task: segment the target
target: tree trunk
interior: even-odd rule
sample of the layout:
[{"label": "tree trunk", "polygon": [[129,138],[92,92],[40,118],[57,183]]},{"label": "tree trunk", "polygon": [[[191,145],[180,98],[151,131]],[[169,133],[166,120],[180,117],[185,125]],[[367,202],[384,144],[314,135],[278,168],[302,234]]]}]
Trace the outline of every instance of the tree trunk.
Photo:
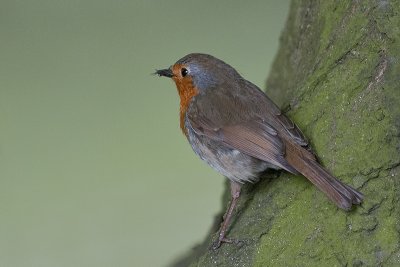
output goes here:
[{"label": "tree trunk", "polygon": [[[281,45],[267,83],[267,93],[300,127],[308,138],[322,165],[342,181],[353,186],[365,194],[364,204],[348,212],[340,210],[302,176],[294,176],[284,172],[269,172],[258,184],[245,186],[228,235],[241,240],[240,245],[224,244],[216,251],[211,250],[211,242],[215,240],[220,217],[208,238],[185,258],[173,266],[400,266],[400,70],[400,5],[398,1],[321,1],[301,0],[292,2],[287,23],[281,38]],[[229,197],[227,192],[224,197],[224,210]]]}]

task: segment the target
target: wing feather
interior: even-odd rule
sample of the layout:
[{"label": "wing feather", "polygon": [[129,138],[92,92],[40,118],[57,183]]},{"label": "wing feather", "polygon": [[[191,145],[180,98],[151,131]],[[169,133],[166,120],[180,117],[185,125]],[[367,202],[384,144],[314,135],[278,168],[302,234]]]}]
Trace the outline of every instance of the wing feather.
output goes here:
[{"label": "wing feather", "polygon": [[209,120],[205,118],[200,119],[197,115],[197,121],[189,121],[192,129],[199,135],[203,135],[215,141],[218,141],[230,148],[235,149],[245,154],[272,164],[293,173],[297,174],[298,172],[292,167],[288,163],[285,158],[285,146],[278,134],[272,127],[264,122],[260,119],[255,119],[235,125],[229,125],[218,128]]}]

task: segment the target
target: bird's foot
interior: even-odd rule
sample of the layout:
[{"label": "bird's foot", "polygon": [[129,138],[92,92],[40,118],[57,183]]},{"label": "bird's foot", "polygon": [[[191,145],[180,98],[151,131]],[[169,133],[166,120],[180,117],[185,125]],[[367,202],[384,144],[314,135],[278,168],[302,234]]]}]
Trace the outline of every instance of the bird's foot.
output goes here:
[{"label": "bird's foot", "polygon": [[237,239],[233,239],[224,237],[221,238],[217,238],[219,239],[217,240],[213,243],[212,249],[213,247],[213,250],[217,250],[222,244],[222,243],[226,243],[238,245],[243,242]]}]

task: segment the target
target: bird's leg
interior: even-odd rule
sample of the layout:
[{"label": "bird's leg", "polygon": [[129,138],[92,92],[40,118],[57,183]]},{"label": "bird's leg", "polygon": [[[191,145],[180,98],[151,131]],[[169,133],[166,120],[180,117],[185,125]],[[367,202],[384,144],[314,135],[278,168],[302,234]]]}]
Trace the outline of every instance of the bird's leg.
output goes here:
[{"label": "bird's leg", "polygon": [[230,185],[231,187],[231,201],[228,209],[223,217],[223,221],[220,228],[217,242],[214,244],[213,248],[216,249],[220,247],[223,242],[228,243],[232,243],[236,240],[226,238],[225,235],[228,228],[231,217],[236,206],[240,195],[241,188],[241,184],[231,181]]}]

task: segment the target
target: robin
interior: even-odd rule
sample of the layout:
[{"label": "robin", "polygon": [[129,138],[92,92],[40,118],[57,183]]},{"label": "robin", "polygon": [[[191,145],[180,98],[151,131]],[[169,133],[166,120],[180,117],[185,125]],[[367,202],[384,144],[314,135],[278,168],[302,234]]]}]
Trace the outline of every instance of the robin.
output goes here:
[{"label": "robin", "polygon": [[193,53],[183,57],[169,68],[155,71],[160,76],[169,77],[175,82],[180,99],[180,127],[195,152],[199,157],[224,176],[230,180],[231,190],[231,202],[224,216],[214,248],[218,248],[224,241],[232,244],[233,240],[225,236],[232,215],[239,198],[242,184],[246,182],[258,182],[260,173],[269,168],[274,169],[283,169],[295,175],[302,174],[340,208],[346,210],[350,210],[353,204],[360,204],[363,199],[363,194],[343,183],[333,176],[319,164],[307,141],[300,130],[289,118],[285,116],[273,101],[255,85],[245,79],[232,67],[221,60],[207,54]]}]

